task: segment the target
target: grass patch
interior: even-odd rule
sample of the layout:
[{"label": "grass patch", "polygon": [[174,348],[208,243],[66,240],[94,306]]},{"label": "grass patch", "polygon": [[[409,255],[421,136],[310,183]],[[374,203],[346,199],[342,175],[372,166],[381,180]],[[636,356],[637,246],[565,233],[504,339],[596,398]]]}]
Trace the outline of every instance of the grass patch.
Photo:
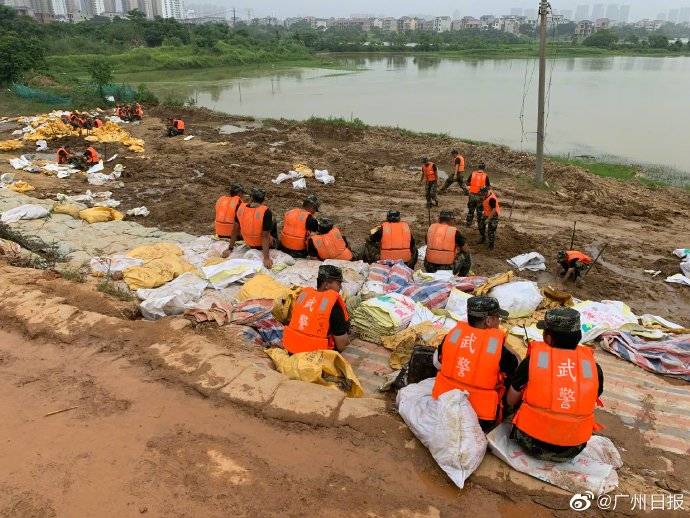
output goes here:
[{"label": "grass patch", "polygon": [[113,282],[111,278],[107,277],[100,281],[97,285],[97,291],[114,297],[122,301],[130,301],[134,300],[132,293],[127,289]]},{"label": "grass patch", "polygon": [[5,116],[10,116],[31,115],[48,112],[56,108],[53,105],[22,98],[11,92],[5,89],[0,92],[0,115]]},{"label": "grass patch", "polygon": [[69,267],[58,269],[57,271],[63,279],[74,282],[78,283],[82,283],[86,282],[87,273],[83,266],[81,267]]},{"label": "grass patch", "polygon": [[40,269],[54,269],[56,264],[65,260],[64,256],[60,251],[57,242],[48,243],[37,237],[33,236],[29,236],[3,223],[0,223],[0,238],[16,243],[25,250],[30,253],[21,253],[9,261],[14,266],[28,267]]},{"label": "grass patch", "polygon": [[598,176],[615,179],[621,181],[636,181],[650,188],[657,188],[666,185],[671,185],[672,183],[668,181],[663,181],[660,177],[654,178],[648,177],[642,166],[630,164],[625,164],[583,159],[575,159],[558,156],[551,156],[550,160],[563,164],[576,166],[588,171]]},{"label": "grass patch", "polygon": [[328,125],[338,127],[343,127],[355,129],[364,129],[370,127],[360,119],[355,117],[349,120],[341,117],[331,117],[325,118],[312,116],[305,122],[310,125]]}]

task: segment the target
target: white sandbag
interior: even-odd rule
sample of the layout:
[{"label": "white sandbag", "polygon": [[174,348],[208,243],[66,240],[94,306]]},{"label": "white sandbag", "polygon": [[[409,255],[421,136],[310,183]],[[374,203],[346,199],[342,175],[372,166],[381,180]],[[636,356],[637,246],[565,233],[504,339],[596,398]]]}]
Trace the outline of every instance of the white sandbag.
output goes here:
[{"label": "white sandbag", "polygon": [[644,327],[650,327],[654,324],[659,324],[667,328],[672,329],[682,329],[683,326],[668,320],[662,317],[654,315],[649,314],[645,314],[641,316],[640,315],[639,320]]},{"label": "white sandbag", "polygon": [[413,280],[418,283],[424,283],[440,281],[450,282],[454,278],[452,270],[439,270],[435,272],[426,272],[420,269],[415,271],[413,275]]},{"label": "white sandbag", "polygon": [[455,288],[453,288],[446,303],[445,309],[456,319],[462,321],[467,321],[467,300],[473,296]]},{"label": "white sandbag", "polygon": [[[295,258],[279,250],[271,249],[269,251],[269,257],[273,263],[272,271],[276,272],[284,270],[286,268],[295,264]],[[263,262],[263,252],[255,249],[250,249],[244,253],[243,258],[245,259]]]},{"label": "white sandbag", "polygon": [[678,248],[673,251],[673,254],[680,258],[682,260],[686,258],[686,257],[690,257],[690,248]]},{"label": "white sandbag", "polygon": [[455,327],[457,323],[457,320],[450,316],[436,315],[429,309],[417,301],[415,311],[410,321],[409,325],[412,327],[422,323],[431,323],[435,328],[449,330]]},{"label": "white sandbag", "polygon": [[13,168],[17,170],[21,170],[31,165],[31,162],[28,160],[22,155],[22,156],[18,158],[10,159],[9,161]]},{"label": "white sandbag", "polygon": [[306,186],[306,181],[304,178],[300,178],[292,183],[293,189],[298,190],[306,189],[307,185]]},{"label": "white sandbag", "polygon": [[0,184],[7,185],[14,183],[16,180],[14,173],[5,173],[1,175],[0,176]]},{"label": "white sandbag", "polygon": [[144,264],[143,260],[129,257],[123,254],[116,254],[109,257],[93,257],[90,261],[90,267],[92,275],[100,276],[104,276],[116,274],[121,274],[125,269],[136,266],[140,266]]},{"label": "white sandbag", "polygon": [[211,284],[214,289],[221,289],[240,281],[263,270],[263,265],[260,261],[244,259],[229,259],[221,263],[204,267],[201,268],[204,275]]},{"label": "white sandbag", "polygon": [[110,162],[114,160],[118,157],[118,154],[114,154],[114,155],[107,159],[106,162]]},{"label": "white sandbag", "polygon": [[87,175],[94,173],[97,173],[104,170],[104,165],[102,160],[96,164],[91,167],[86,171]]},{"label": "white sandbag", "polygon": [[108,182],[114,180],[114,176],[96,172],[97,173],[91,173],[87,174],[87,180],[89,184],[97,186],[101,186],[106,184]]},{"label": "white sandbag", "polygon": [[680,273],[672,275],[666,278],[666,282],[669,283],[681,284],[682,285],[690,286],[690,277],[688,277]]},{"label": "white sandbag", "polygon": [[26,204],[8,210],[2,213],[0,217],[0,221],[5,224],[14,223],[23,220],[30,220],[43,218],[48,216],[49,212],[46,208],[38,205],[30,204]]},{"label": "white sandbag", "polygon": [[314,176],[316,180],[326,185],[329,184],[335,183],[335,177],[329,174],[328,170],[322,170],[314,169]]},{"label": "white sandbag", "polygon": [[189,135],[183,138],[184,141],[189,141],[193,139],[194,137],[194,135]]},{"label": "white sandbag", "polygon": [[638,318],[625,303],[618,301],[601,300],[601,302],[587,301],[581,301],[572,307],[580,313],[582,335],[581,343],[592,341],[606,331],[617,330],[627,324],[638,324]]},{"label": "white sandbag", "polygon": [[396,400],[398,411],[410,429],[429,451],[438,464],[458,487],[463,488],[466,479],[480,466],[486,452],[487,440],[479,424],[477,416],[467,398],[467,394],[459,390],[452,390],[444,393],[436,401],[431,395],[435,379],[431,378],[416,384],[411,384],[399,390]]},{"label": "white sandbag", "polygon": [[512,424],[504,422],[487,435],[491,450],[495,455],[516,470],[524,473],[572,493],[584,493],[590,490],[596,498],[611,491],[618,487],[619,480],[616,470],[622,466],[622,461],[618,451],[610,439],[600,436],[592,436],[584,450],[572,460],[562,463],[547,462],[528,456],[510,436]]},{"label": "white sandbag", "polygon": [[362,298],[364,300],[376,297],[385,293],[385,283],[377,281],[366,281],[362,287],[360,291],[360,295]]},{"label": "white sandbag", "polygon": [[198,268],[204,266],[211,258],[220,258],[229,249],[229,243],[226,241],[214,239],[213,236],[208,235],[206,236],[201,236],[190,242],[180,244],[180,247],[183,251],[185,259],[191,264]]},{"label": "white sandbag", "polygon": [[146,206],[140,206],[142,207],[137,207],[126,211],[126,215],[131,216],[138,216],[145,217],[149,215],[150,213]]},{"label": "white sandbag", "polygon": [[520,271],[526,270],[535,271],[546,271],[545,258],[537,252],[530,252],[519,255],[507,260],[508,264]]},{"label": "white sandbag", "polygon": [[44,151],[48,149],[47,141],[45,140],[37,140],[36,143],[36,150],[37,152],[42,151]]},{"label": "white sandbag", "polygon": [[155,289],[137,289],[137,296],[141,300],[140,309],[145,319],[154,320],[170,315],[176,315],[184,312],[188,304],[196,302],[201,296],[208,285],[208,281],[202,279],[193,273],[186,272],[167,284]]},{"label": "white sandbag", "polygon": [[97,201],[93,203],[94,208],[95,207],[107,207],[114,208],[118,207],[121,203],[122,202],[109,198],[106,199]]},{"label": "white sandbag", "polygon": [[680,263],[680,268],[682,273],[688,278],[690,278],[690,257]]},{"label": "white sandbag", "polygon": [[291,180],[302,177],[302,175],[296,171],[292,170],[287,173],[280,172],[276,178],[272,180],[272,183],[279,184],[287,180]]},{"label": "white sandbag", "polygon": [[499,302],[501,308],[509,312],[509,318],[517,318],[529,316],[534,312],[542,301],[543,297],[536,283],[529,281],[516,281],[497,286],[490,290],[488,295],[496,298]]}]

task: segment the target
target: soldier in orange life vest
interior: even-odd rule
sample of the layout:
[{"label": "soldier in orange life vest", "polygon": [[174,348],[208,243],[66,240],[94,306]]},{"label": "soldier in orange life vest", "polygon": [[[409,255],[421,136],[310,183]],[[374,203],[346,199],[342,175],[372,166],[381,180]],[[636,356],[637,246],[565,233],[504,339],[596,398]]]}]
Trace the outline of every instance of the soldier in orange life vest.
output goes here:
[{"label": "soldier in orange life vest", "polygon": [[551,462],[562,462],[570,460],[581,452],[598,426],[595,422],[594,411],[597,401],[603,390],[603,373],[599,365],[595,363],[592,350],[585,346],[578,345],[581,338],[580,314],[572,308],[558,308],[547,311],[544,321],[538,322],[537,327],[544,329],[544,342],[530,342],[528,354],[515,371],[507,396],[507,404],[514,407],[521,403],[514,418],[511,436],[528,455]]},{"label": "soldier in orange life vest", "polygon": [[185,130],[185,124],[183,120],[179,118],[169,119],[169,125],[167,131],[169,137],[172,137],[184,134]]},{"label": "soldier in orange life vest", "polygon": [[482,216],[482,205],[486,193],[490,187],[490,179],[485,171],[486,166],[484,162],[480,161],[477,165],[478,169],[472,172],[467,179],[466,183],[469,189],[468,210],[466,221],[467,226],[471,226],[476,212],[478,226],[480,225]]},{"label": "soldier in orange life vest", "polygon": [[438,207],[437,192],[437,185],[438,175],[437,166],[426,157],[422,158],[421,179],[421,183],[425,185],[425,194],[427,202],[427,208],[430,208],[433,204]]},{"label": "soldier in orange life vest", "polygon": [[136,120],[142,120],[144,112],[142,107],[140,103],[136,102],[132,110],[132,118]]},{"label": "soldier in orange life vest", "polygon": [[321,265],[318,271],[317,290],[306,286],[294,302],[289,325],[284,329],[283,340],[283,346],[291,354],[324,350],[336,350],[341,353],[350,342],[349,333],[349,316],[344,302],[339,293],[343,282],[342,271],[338,267],[331,265]]},{"label": "soldier in orange life vest", "polygon": [[576,281],[582,273],[592,265],[593,261],[591,257],[581,251],[571,250],[569,251],[559,251],[557,255],[557,260],[561,270],[558,274],[563,277],[565,281],[571,280]]},{"label": "soldier in orange life vest", "polygon": [[71,151],[69,146],[63,146],[58,149],[57,154],[57,163],[60,164],[66,164],[68,163],[71,156]]},{"label": "soldier in orange life vest", "polygon": [[465,158],[460,154],[458,150],[453,150],[451,153],[453,161],[452,164],[452,169],[453,173],[449,175],[446,181],[439,191],[441,195],[456,181],[465,194],[468,194],[468,190],[464,184]]},{"label": "soldier in orange life vest", "polygon": [[317,233],[319,229],[318,221],[313,215],[318,212],[320,205],[318,198],[314,195],[310,193],[304,200],[301,208],[296,208],[286,211],[283,222],[283,227],[280,233],[279,240],[279,249],[287,253],[293,257],[300,258],[306,257],[308,252],[307,244],[308,238],[311,233]]},{"label": "soldier in orange life vest", "polygon": [[266,193],[263,189],[253,188],[250,195],[251,200],[249,204],[239,206],[236,213],[235,221],[228,251],[223,255],[227,256],[231,252],[237,239],[241,235],[245,244],[251,248],[262,251],[264,267],[270,269],[274,266],[270,256],[270,248],[275,248],[276,225],[271,211],[264,203]]},{"label": "soldier in orange life vest", "polygon": [[386,222],[372,230],[365,246],[364,261],[371,263],[381,260],[401,260],[411,268],[415,267],[418,257],[418,251],[416,247],[415,240],[409,226],[406,222],[401,222],[401,216],[399,210],[389,210],[387,214],[387,218]]},{"label": "soldier in orange life vest", "polygon": [[89,146],[84,153],[84,159],[87,166],[92,166],[96,164],[100,161],[100,156],[93,146]]},{"label": "soldier in orange life vest", "polygon": [[232,184],[230,188],[230,195],[221,196],[217,201],[215,207],[215,233],[220,238],[231,238],[236,220],[237,211],[243,203],[242,196],[245,192],[242,186],[238,184]]},{"label": "soldier in orange life vest", "polygon": [[324,217],[319,220],[319,231],[318,235],[313,235],[308,238],[308,255],[315,257],[322,261],[329,259],[336,259],[348,261],[355,260],[355,257],[346,239],[342,234],[339,228],[335,227],[330,219]]},{"label": "soldier in orange life vest", "polygon": [[500,319],[508,316],[507,312],[501,309],[497,300],[492,297],[478,296],[467,299],[468,322],[459,322],[446,336],[434,355],[434,365],[439,369],[431,396],[436,400],[442,394],[456,388],[469,393],[469,400],[478,417],[483,430],[487,431],[494,427],[502,418],[503,397],[508,385],[507,381],[518,365],[518,361],[514,354],[504,347],[505,332],[499,328]]},{"label": "soldier in orange life vest", "polygon": [[453,224],[455,219],[452,210],[441,210],[438,222],[431,225],[428,231],[426,240],[427,248],[423,266],[427,272],[433,273],[439,270],[452,270],[454,275],[465,276],[469,273],[471,266],[471,259],[469,251],[466,246],[464,238]]},{"label": "soldier in orange life vest", "polygon": [[[499,219],[500,211],[500,206],[496,194],[490,189],[486,194],[483,203],[482,218],[479,224],[479,230],[481,237],[479,243],[481,244],[485,242],[488,237],[488,250],[493,250],[495,243],[495,237]],[[488,236],[487,235],[487,226],[488,228]]]}]

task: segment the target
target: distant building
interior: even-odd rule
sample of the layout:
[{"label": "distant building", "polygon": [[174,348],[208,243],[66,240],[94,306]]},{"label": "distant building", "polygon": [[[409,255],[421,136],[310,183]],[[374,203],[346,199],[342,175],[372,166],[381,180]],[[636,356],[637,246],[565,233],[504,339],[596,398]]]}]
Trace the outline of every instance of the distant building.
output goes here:
[{"label": "distant building", "polygon": [[447,32],[451,30],[451,26],[452,22],[451,18],[448,16],[443,16],[434,18],[433,23],[433,30],[436,32]]},{"label": "distant building", "polygon": [[578,5],[576,9],[575,14],[574,21],[579,22],[585,20],[589,20],[590,5]]},{"label": "distant building", "polygon": [[264,17],[262,18],[254,18],[251,20],[251,24],[261,26],[279,26],[281,21],[274,17]]},{"label": "distant building", "polygon": [[621,5],[619,11],[619,23],[624,24],[625,24],[629,23],[630,15],[630,5]]},{"label": "distant building", "polygon": [[201,25],[209,23],[228,24],[232,23],[223,16],[190,16],[185,19],[185,23],[197,25]]},{"label": "distant building", "polygon": [[492,25],[496,19],[493,15],[483,15],[480,17],[480,21],[487,26]]},{"label": "distant building", "polygon": [[594,20],[602,18],[605,16],[605,8],[604,4],[600,3],[594,5],[592,10],[591,19]]},{"label": "distant building", "polygon": [[594,23],[589,20],[580,20],[576,26],[575,33],[578,38],[586,38],[592,35],[594,28]]},{"label": "distant building", "polygon": [[467,16],[462,18],[461,23],[463,29],[478,29],[482,27],[482,21],[471,16]]},{"label": "distant building", "polygon": [[417,19],[413,18],[405,16],[406,17],[399,18],[397,21],[398,32],[407,32],[417,30]]},{"label": "distant building", "polygon": [[607,7],[605,17],[609,19],[612,23],[617,23],[619,20],[619,8],[618,4],[609,4]]},{"label": "distant building", "polygon": [[600,18],[594,21],[594,32],[597,32],[603,30],[609,29],[611,26],[611,21],[607,18]]},{"label": "distant building", "polygon": [[397,32],[398,28],[398,26],[397,19],[390,17],[386,17],[381,20],[382,22],[381,29],[384,31],[393,32]]},{"label": "distant building", "polygon": [[654,20],[644,19],[640,20],[634,24],[635,27],[649,31],[654,31],[659,29],[663,26],[665,22],[660,20]]},{"label": "distant building", "polygon": [[451,24],[451,30],[454,31],[459,31],[463,29],[463,20],[461,19],[454,19]]}]

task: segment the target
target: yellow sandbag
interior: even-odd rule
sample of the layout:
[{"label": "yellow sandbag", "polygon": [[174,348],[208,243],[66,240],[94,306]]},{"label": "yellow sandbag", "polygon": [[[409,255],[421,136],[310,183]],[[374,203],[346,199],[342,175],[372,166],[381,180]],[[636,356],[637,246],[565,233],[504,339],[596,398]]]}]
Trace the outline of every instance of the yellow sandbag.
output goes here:
[{"label": "yellow sandbag", "polygon": [[288,293],[288,288],[277,281],[271,276],[264,274],[259,274],[247,281],[240,290],[237,296],[238,301],[242,302],[255,299],[267,299],[280,300]]},{"label": "yellow sandbag", "polygon": [[72,203],[57,203],[53,205],[52,212],[58,214],[66,214],[71,216],[76,219],[80,219],[80,212],[86,208],[82,205],[82,206]]},{"label": "yellow sandbag", "polygon": [[49,140],[72,136],[80,136],[79,130],[74,128],[70,125],[65,123],[58,117],[45,115],[38,118],[32,125],[36,130],[26,133],[23,137],[24,140],[34,141],[41,140]]},{"label": "yellow sandbag", "polygon": [[8,188],[9,189],[16,192],[21,193],[27,192],[35,190],[35,187],[25,181],[19,180],[9,185]]},{"label": "yellow sandbag", "polygon": [[350,364],[337,351],[329,350],[302,353],[298,353],[291,356],[282,348],[271,348],[264,351],[273,361],[277,370],[292,379],[304,381],[341,389],[350,397],[360,397],[364,396],[364,391]]},{"label": "yellow sandbag", "polygon": [[124,214],[110,207],[94,207],[79,211],[79,218],[86,221],[91,224],[96,223],[114,221],[120,221],[124,219]]},{"label": "yellow sandbag", "polygon": [[23,145],[22,141],[15,139],[10,139],[8,140],[0,141],[0,151],[9,151],[21,149]]},{"label": "yellow sandbag", "polygon": [[293,165],[293,170],[301,174],[302,176],[307,177],[313,177],[314,173],[312,169],[307,166],[306,164],[301,163],[297,163]]},{"label": "yellow sandbag", "polygon": [[128,257],[140,259],[146,261],[157,259],[169,256],[181,256],[183,253],[182,249],[177,245],[173,243],[158,243],[156,244],[139,246],[130,251],[127,255]]},{"label": "yellow sandbag", "polygon": [[408,364],[415,345],[422,345],[436,348],[443,340],[447,332],[445,329],[434,327],[431,322],[423,322],[415,326],[412,326],[392,336],[382,336],[383,346],[392,351],[389,360],[390,367],[397,370]]},{"label": "yellow sandbag", "polygon": [[275,299],[272,314],[275,319],[284,324],[288,324],[290,320],[292,308],[294,302],[302,291],[302,287],[298,286],[293,286],[284,293],[282,297]]},{"label": "yellow sandbag", "polygon": [[473,293],[477,296],[481,296],[485,295],[494,287],[512,281],[515,275],[514,271],[511,270],[506,272],[495,275],[491,277],[483,284],[475,289]]},{"label": "yellow sandbag", "polygon": [[155,288],[167,283],[186,272],[199,273],[190,263],[178,256],[173,255],[165,257],[151,260],[140,266],[136,266],[128,268],[123,271],[123,279],[131,290],[143,288]]}]

